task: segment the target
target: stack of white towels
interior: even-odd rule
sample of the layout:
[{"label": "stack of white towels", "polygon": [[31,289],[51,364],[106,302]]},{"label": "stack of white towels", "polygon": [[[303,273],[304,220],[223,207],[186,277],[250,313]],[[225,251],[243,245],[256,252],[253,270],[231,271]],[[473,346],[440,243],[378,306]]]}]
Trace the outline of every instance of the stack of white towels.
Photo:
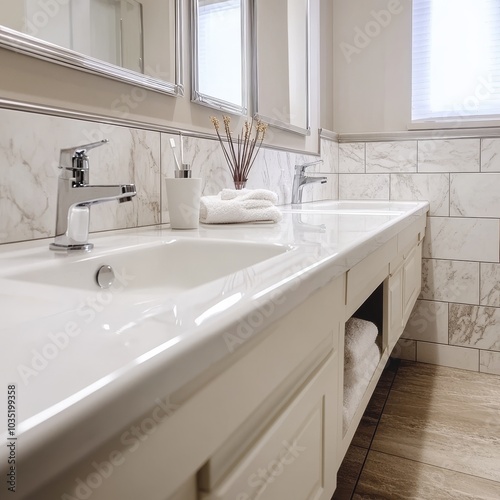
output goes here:
[{"label": "stack of white towels", "polygon": [[343,420],[344,432],[346,431],[356,411],[370,381],[381,358],[380,348],[377,344],[378,334],[378,329],[374,323],[353,317],[347,321],[345,326],[344,379],[343,414]]},{"label": "stack of white towels", "polygon": [[252,190],[246,189],[239,190],[231,189],[223,189],[218,195],[202,197],[200,201],[200,222],[210,224],[236,223],[269,221],[270,222],[277,222],[281,220],[282,216],[280,210],[275,206],[278,202],[278,197],[276,193],[265,189],[256,189]]}]

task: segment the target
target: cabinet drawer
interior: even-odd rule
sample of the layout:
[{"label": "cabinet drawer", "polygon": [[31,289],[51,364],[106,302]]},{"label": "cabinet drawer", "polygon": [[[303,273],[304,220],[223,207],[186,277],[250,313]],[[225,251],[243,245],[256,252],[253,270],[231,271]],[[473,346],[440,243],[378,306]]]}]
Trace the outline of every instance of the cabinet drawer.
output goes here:
[{"label": "cabinet drawer", "polygon": [[389,274],[389,262],[396,258],[397,252],[397,238],[395,237],[386,243],[364,259],[347,272],[346,297],[346,318],[349,318],[375,289]]},{"label": "cabinet drawer", "polygon": [[248,499],[271,500],[293,498],[308,500],[329,500],[336,484],[336,417],[338,413],[337,388],[337,355],[333,354],[321,366],[306,385],[224,479],[211,491],[200,491],[200,499],[205,500],[243,500]]},{"label": "cabinet drawer", "polygon": [[413,248],[404,262],[403,269],[403,323],[405,325],[414,306],[421,289],[421,267],[422,245],[420,242],[418,245]]},{"label": "cabinet drawer", "polygon": [[410,250],[419,242],[423,239],[425,233],[426,221],[426,216],[422,215],[415,221],[399,233],[398,238],[398,253],[405,253],[404,257],[406,258],[408,254],[408,250]]}]

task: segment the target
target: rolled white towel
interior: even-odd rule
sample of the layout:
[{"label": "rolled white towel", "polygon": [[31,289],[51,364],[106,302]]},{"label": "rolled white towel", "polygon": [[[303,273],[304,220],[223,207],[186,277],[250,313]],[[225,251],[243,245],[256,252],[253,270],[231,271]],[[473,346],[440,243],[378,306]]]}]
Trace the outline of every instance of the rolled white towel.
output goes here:
[{"label": "rolled white towel", "polygon": [[344,387],[348,387],[353,386],[363,379],[364,380],[370,381],[381,358],[381,354],[378,345],[374,343],[369,349],[362,360],[358,363],[354,364],[344,365]]},{"label": "rolled white towel", "polygon": [[271,202],[276,205],[278,202],[278,198],[277,194],[272,191],[264,189],[244,189],[240,190],[232,189],[223,189],[220,194],[221,200],[229,200],[233,199],[244,200],[251,199],[262,200],[266,200]]},{"label": "rolled white towel", "polygon": [[257,200],[253,199],[241,200],[237,198],[230,200],[221,200],[219,196],[206,196],[201,198],[200,203],[200,222],[209,224],[238,223],[265,221],[277,222],[281,220],[282,216],[280,211],[274,206],[272,202],[265,200]]},{"label": "rolled white towel", "polygon": [[346,322],[345,329],[345,363],[348,364],[354,363],[355,364],[359,363],[364,357],[366,353],[375,342],[378,334],[378,330],[375,324],[371,322],[357,318],[352,317]]}]

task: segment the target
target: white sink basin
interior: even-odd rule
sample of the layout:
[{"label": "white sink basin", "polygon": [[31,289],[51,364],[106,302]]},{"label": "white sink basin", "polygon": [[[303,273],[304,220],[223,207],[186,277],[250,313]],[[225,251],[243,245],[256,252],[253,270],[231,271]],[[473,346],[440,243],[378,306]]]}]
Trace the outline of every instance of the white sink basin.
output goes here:
[{"label": "white sink basin", "polygon": [[101,266],[112,266],[115,276],[111,290],[121,293],[160,296],[166,292],[177,292],[187,290],[223,277],[277,256],[291,250],[290,246],[275,244],[265,244],[250,242],[239,242],[213,239],[173,238],[83,254],[57,256],[39,266],[5,275],[5,278],[27,282],[95,292],[101,290],[96,280],[96,275]]}]

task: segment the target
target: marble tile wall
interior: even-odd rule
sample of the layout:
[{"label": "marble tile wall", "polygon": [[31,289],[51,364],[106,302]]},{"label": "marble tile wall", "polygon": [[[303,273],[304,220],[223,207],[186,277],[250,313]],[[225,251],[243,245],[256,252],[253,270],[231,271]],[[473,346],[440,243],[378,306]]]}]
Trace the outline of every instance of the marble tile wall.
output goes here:
[{"label": "marble tile wall", "polygon": [[500,375],[500,138],[478,139],[438,139],[407,141],[339,143],[339,198],[355,199],[430,200],[430,215],[423,249],[422,292],[395,352],[402,358]]},{"label": "marble tile wall", "polygon": [[[97,184],[135,183],[139,192],[130,204],[106,203],[91,207],[91,231],[97,231],[144,226],[168,222],[167,203],[163,179],[173,175],[174,162],[168,139],[174,136],[178,145],[180,137],[158,132],[13,110],[0,109],[0,244],[53,237],[55,226],[59,149],[90,143],[106,138],[110,143],[90,152],[90,182]],[[262,148],[252,169],[248,183],[249,188],[264,187],[278,192],[280,204],[290,203],[294,164],[319,159],[316,157],[267,148]],[[214,194],[233,184],[218,142],[214,140],[185,137],[184,142],[184,161],[192,164],[195,174],[203,178],[203,195]],[[304,201],[338,198],[338,143],[321,138],[321,156],[323,163],[312,169],[309,175],[327,175],[328,183],[308,185],[303,194]]]}]

